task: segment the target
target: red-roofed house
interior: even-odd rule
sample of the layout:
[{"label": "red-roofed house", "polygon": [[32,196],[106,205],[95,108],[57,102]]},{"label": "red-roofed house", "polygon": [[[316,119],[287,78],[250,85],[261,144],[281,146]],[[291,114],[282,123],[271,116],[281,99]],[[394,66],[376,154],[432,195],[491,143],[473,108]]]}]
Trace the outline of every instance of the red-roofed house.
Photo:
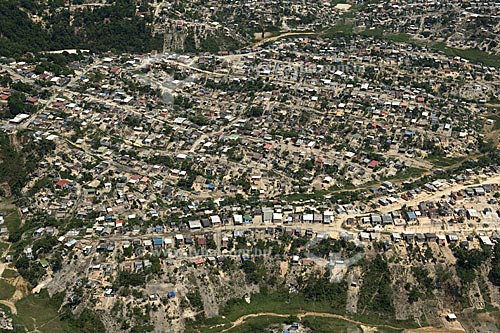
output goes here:
[{"label": "red-roofed house", "polygon": [[60,189],[65,188],[69,182],[69,180],[67,179],[63,179],[59,180],[56,184],[56,187]]},{"label": "red-roofed house", "polygon": [[193,260],[193,263],[197,266],[199,266],[205,263],[205,259],[201,257],[202,258],[197,258]]},{"label": "red-roofed house", "polygon": [[26,100],[26,102],[33,104],[36,104],[38,101],[38,99],[34,97],[28,97]]},{"label": "red-roofed house", "polygon": [[367,167],[370,168],[374,169],[379,163],[379,161],[373,160],[369,162]]},{"label": "red-roofed house", "polygon": [[135,175],[133,176],[132,176],[128,182],[134,184],[139,181],[140,177],[139,175]]}]

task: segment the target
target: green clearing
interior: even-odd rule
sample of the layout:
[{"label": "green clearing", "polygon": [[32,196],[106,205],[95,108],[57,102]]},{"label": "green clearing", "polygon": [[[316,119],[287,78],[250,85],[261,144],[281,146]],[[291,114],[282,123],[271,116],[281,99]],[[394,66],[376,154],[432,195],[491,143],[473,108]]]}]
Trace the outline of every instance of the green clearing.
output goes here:
[{"label": "green clearing", "polygon": [[4,242],[0,242],[0,255],[6,250],[8,249],[9,245],[9,244]]},{"label": "green clearing", "polygon": [[[444,53],[445,55],[453,57],[456,56],[466,59],[474,63],[481,63],[487,66],[499,68],[500,66],[500,57],[475,48],[461,49],[446,46],[446,44],[442,42],[431,42],[415,39],[411,35],[404,33],[388,33],[381,29],[371,29],[357,30],[353,24],[343,22],[327,29],[319,34],[321,37],[328,38],[334,38],[340,35],[349,36],[357,35],[382,39],[398,43],[405,43],[421,47],[425,46],[431,50]],[[355,13],[350,13],[346,16],[351,16]]]},{"label": "green clearing", "polygon": [[10,299],[13,295],[16,289],[16,288],[4,280],[0,280],[0,299],[2,300],[6,300]]},{"label": "green clearing", "polygon": [[448,167],[460,162],[464,160],[464,157],[439,157],[431,156],[426,158],[427,160],[437,167]]},{"label": "green clearing", "polygon": [[246,333],[263,332],[272,325],[281,325],[286,318],[270,316],[260,316],[262,317],[250,318],[241,325],[227,331],[231,333]]},{"label": "green clearing", "polygon": [[391,180],[404,180],[414,178],[418,178],[427,170],[420,168],[413,167],[409,167],[404,170],[404,171],[396,173],[395,175],[381,179],[382,181]]},{"label": "green clearing", "polygon": [[42,289],[39,294],[32,294],[16,302],[17,314],[14,319],[18,321],[20,327],[23,326],[29,331],[34,331],[44,333],[65,333],[69,332],[76,333],[97,333],[104,332],[105,329],[99,317],[90,310],[86,309],[77,317],[72,314],[71,311],[63,307],[59,312],[64,296],[62,293],[54,295],[51,299],[46,289]]},{"label": "green clearing", "polygon": [[264,312],[269,312],[283,314],[296,314],[305,311],[336,313],[336,311],[326,302],[319,302],[309,301],[300,295],[287,295],[275,293],[266,295],[260,294],[256,294],[252,295],[250,305],[243,300],[236,300],[229,303],[222,311],[222,313],[228,320],[233,321],[245,315],[250,314]]},{"label": "green clearing", "polygon": [[345,333],[354,331],[354,332],[358,331],[355,329],[360,327],[353,323],[339,319],[334,318],[330,318],[311,316],[307,316],[303,318],[301,323],[305,326],[311,329],[311,332],[319,332],[323,333],[332,332]]},{"label": "green clearing", "polygon": [[443,43],[435,43],[430,45],[431,48],[436,51],[440,51],[449,56],[458,56],[465,59],[475,63],[482,63],[487,66],[496,67],[500,67],[500,57],[497,55],[490,54],[475,48],[461,49],[448,47]]},{"label": "green clearing", "polygon": [[[231,327],[231,323],[246,315],[262,313],[275,313],[293,316],[305,312],[329,313],[343,315],[344,309],[335,309],[327,302],[313,301],[309,301],[300,295],[291,295],[280,293],[273,293],[269,294],[258,294],[252,295],[250,305],[243,300],[236,300],[230,301],[220,313],[221,317],[209,318],[197,318],[197,321],[187,322],[186,332],[194,332],[215,333]],[[350,329],[357,327],[357,325],[341,319],[312,316],[307,316],[303,318],[302,323],[309,323],[313,332],[345,332]],[[363,316],[357,315],[348,317],[364,323],[368,326],[380,326],[384,328],[380,332],[399,332],[400,330],[386,328],[384,325],[405,328],[413,328],[417,327],[416,323],[412,321],[398,321],[392,318],[381,318],[386,316],[373,315]],[[250,318],[243,324],[227,332],[262,332],[263,329],[273,324],[286,322],[287,318],[283,317],[264,316],[260,317]]]},{"label": "green clearing", "polygon": [[37,330],[41,332],[54,333],[71,331],[66,322],[62,321],[57,317],[61,316],[58,312],[59,304],[58,300],[50,298],[46,290],[42,290],[39,294],[32,294],[20,300],[15,304],[18,311],[18,316],[23,325],[30,331],[34,331]]},{"label": "green clearing", "polygon": [[8,279],[15,278],[19,276],[19,274],[14,270],[6,268],[3,273],[2,276],[3,278]]},{"label": "green clearing", "polygon": [[11,210],[7,211],[7,214],[4,219],[5,220],[5,224],[9,232],[10,233],[11,233],[15,231],[19,228],[21,224],[21,220],[18,213],[17,209],[13,209],[15,210]]}]

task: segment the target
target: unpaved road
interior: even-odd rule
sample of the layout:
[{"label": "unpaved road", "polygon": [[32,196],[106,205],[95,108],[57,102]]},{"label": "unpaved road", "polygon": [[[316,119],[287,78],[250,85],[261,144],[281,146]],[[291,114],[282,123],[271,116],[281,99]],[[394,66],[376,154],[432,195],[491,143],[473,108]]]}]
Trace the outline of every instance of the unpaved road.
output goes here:
[{"label": "unpaved road", "polygon": [[[310,316],[316,317],[331,318],[339,319],[358,325],[366,326],[366,324],[341,315],[333,314],[329,313],[313,312],[304,312],[296,315],[298,319]],[[269,312],[260,312],[262,313],[250,314],[246,315],[239,318],[232,323],[231,327],[225,329],[220,333],[225,332],[230,330],[243,324],[247,319],[252,318],[264,316],[269,316],[286,318],[290,316],[290,314],[281,314]],[[428,330],[421,331],[417,330],[413,330],[410,332],[447,332],[441,330],[437,328],[429,327]],[[378,325],[378,327],[385,327],[390,329],[399,330],[403,330],[403,328],[389,325]]]},{"label": "unpaved road", "polygon": [[281,38],[292,36],[311,35],[315,35],[318,33],[314,32],[287,32],[289,33],[284,33],[279,35],[263,39],[254,44],[253,47],[254,48],[258,47],[268,42],[276,41],[277,40]]},{"label": "unpaved road", "polygon": [[2,304],[10,308],[12,314],[17,315],[17,309],[15,305],[15,304],[10,301],[4,300],[0,300],[0,304]]}]

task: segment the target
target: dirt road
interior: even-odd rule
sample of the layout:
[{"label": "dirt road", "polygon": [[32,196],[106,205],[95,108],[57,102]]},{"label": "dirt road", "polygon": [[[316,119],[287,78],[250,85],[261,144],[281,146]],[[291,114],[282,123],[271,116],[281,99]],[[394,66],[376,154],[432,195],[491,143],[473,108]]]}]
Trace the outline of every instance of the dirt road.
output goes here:
[{"label": "dirt road", "polygon": [[10,308],[12,314],[17,315],[17,309],[15,305],[15,304],[10,301],[4,300],[0,300],[0,304],[2,304]]},{"label": "dirt road", "polygon": [[[303,319],[305,317],[314,317],[333,318],[342,320],[358,325],[366,326],[366,323],[363,323],[344,316],[330,313],[312,312],[304,312],[296,315],[299,320]],[[265,316],[279,317],[286,318],[290,316],[289,314],[281,314],[269,312],[260,312],[262,313],[251,314],[243,316],[232,322],[232,326],[223,330],[221,332],[226,332],[230,330],[243,324],[247,319],[252,318],[258,317]],[[384,327],[395,330],[403,330],[403,328],[389,325],[379,325],[379,327]],[[428,332],[439,332],[433,329],[435,328],[430,327]]]},{"label": "dirt road", "polygon": [[281,38],[292,36],[311,35],[315,35],[318,33],[314,32],[287,32],[289,33],[284,33],[277,36],[276,36],[265,38],[254,44],[253,47],[254,48],[258,47],[266,43],[275,41]]}]

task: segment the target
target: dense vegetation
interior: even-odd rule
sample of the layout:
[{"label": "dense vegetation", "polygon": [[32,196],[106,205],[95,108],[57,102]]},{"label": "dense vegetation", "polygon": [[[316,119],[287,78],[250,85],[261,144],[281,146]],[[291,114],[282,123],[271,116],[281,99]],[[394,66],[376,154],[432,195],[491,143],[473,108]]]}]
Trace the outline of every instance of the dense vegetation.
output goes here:
[{"label": "dense vegetation", "polygon": [[368,265],[365,269],[365,273],[363,277],[363,284],[360,290],[358,307],[362,312],[381,314],[392,316],[394,313],[394,307],[392,301],[391,276],[387,262],[386,262],[379,253]]},{"label": "dense vegetation", "polygon": [[8,183],[11,189],[14,194],[19,193],[25,182],[29,174],[35,170],[37,162],[43,159],[46,154],[53,151],[56,148],[54,142],[45,140],[38,142],[30,141],[24,144],[21,149],[16,149],[16,147],[10,143],[8,136],[4,135],[0,135],[0,183]]},{"label": "dense vegetation", "polygon": [[494,255],[492,261],[492,265],[491,270],[489,274],[489,278],[491,282],[497,286],[499,286],[500,284],[500,247],[499,243],[497,243],[494,248]]},{"label": "dense vegetation", "polygon": [[[19,56],[29,52],[34,52],[72,48],[87,49],[96,52],[112,50],[120,52],[144,52],[161,48],[161,37],[153,38],[148,24],[151,20],[150,15],[137,15],[134,1],[122,0],[115,1],[114,4],[92,9],[83,9],[72,13],[72,22],[70,22],[71,16],[68,10],[60,7],[63,3],[56,1],[51,1],[47,4],[40,4],[36,1],[26,0],[21,1],[11,0],[0,1],[0,20],[2,24],[2,31],[0,35],[0,56],[13,57]],[[31,19],[30,15],[38,15],[46,24],[42,25]],[[140,10],[147,10],[147,8],[140,8]]]}]

